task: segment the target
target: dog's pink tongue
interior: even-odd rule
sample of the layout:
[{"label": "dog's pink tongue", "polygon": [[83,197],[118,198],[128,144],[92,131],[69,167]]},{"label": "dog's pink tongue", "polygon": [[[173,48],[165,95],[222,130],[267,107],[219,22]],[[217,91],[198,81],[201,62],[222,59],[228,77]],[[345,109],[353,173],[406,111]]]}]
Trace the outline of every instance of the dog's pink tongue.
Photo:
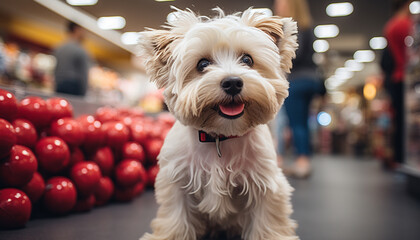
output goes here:
[{"label": "dog's pink tongue", "polygon": [[231,104],[223,105],[219,105],[220,111],[224,114],[230,116],[235,116],[241,113],[244,109],[244,103],[238,103],[236,104]]}]

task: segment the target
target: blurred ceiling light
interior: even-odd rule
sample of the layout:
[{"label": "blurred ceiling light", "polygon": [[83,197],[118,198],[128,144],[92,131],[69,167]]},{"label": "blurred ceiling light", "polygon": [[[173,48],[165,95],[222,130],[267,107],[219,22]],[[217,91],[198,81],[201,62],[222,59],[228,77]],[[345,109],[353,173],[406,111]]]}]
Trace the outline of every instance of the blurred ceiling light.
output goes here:
[{"label": "blurred ceiling light", "polygon": [[137,32],[126,32],[121,35],[121,40],[123,44],[130,45],[134,45],[138,43],[138,41],[140,34]]},{"label": "blurred ceiling light", "polygon": [[344,67],[340,67],[342,68],[337,68],[335,72],[335,74],[336,78],[344,80],[347,80],[353,77],[354,75],[354,73],[348,69]]},{"label": "blurred ceiling light", "polygon": [[342,2],[340,3],[332,3],[327,6],[326,11],[327,15],[331,17],[337,17],[346,16],[350,15],[353,11],[354,9],[352,4],[348,2]]},{"label": "blurred ceiling light", "polygon": [[314,40],[313,46],[313,50],[314,48],[315,52],[320,53],[325,52],[329,49],[329,45],[328,41],[324,40],[316,40],[315,42]]},{"label": "blurred ceiling light", "polygon": [[154,0],[157,2],[167,2],[174,1],[176,0]]},{"label": "blurred ceiling light", "polygon": [[319,112],[317,116],[317,120],[320,125],[325,126],[329,126],[327,125],[331,124],[332,119],[330,114],[326,112],[322,111],[323,112]]},{"label": "blurred ceiling light", "polygon": [[94,5],[99,1],[97,0],[66,0],[66,1],[69,5],[78,6],[87,6]]},{"label": "blurred ceiling light", "polygon": [[387,42],[386,38],[382,37],[372,37],[374,38],[370,39],[369,44],[372,49],[378,50],[383,49],[387,46]]},{"label": "blurred ceiling light", "polygon": [[334,91],[330,93],[332,102],[336,104],[340,104],[344,102],[345,101],[345,97],[346,97],[345,93],[344,93],[340,91]]},{"label": "blurred ceiling light", "polygon": [[353,56],[356,61],[359,62],[372,62],[375,58],[375,53],[371,50],[359,50],[355,52]]},{"label": "blurred ceiling light", "polygon": [[313,60],[315,64],[320,65],[324,63],[326,59],[324,54],[320,53],[314,53],[312,56],[312,60]]},{"label": "blurred ceiling light", "polygon": [[420,1],[413,1],[409,6],[410,12],[413,14],[420,14]]},{"label": "blurred ceiling light", "polygon": [[256,12],[261,13],[266,16],[273,16],[273,13],[271,9],[267,8],[256,8],[252,9],[252,12]]},{"label": "blurred ceiling light", "polygon": [[97,24],[100,29],[106,30],[117,29],[121,29],[125,27],[126,22],[124,18],[120,16],[112,16],[108,17],[101,17],[97,20]]},{"label": "blurred ceiling light", "polygon": [[364,66],[362,63],[358,62],[355,60],[348,60],[346,61],[344,66],[349,70],[354,72],[355,71],[359,71],[363,70]]},{"label": "blurred ceiling light", "polygon": [[328,24],[330,25],[319,25],[315,27],[314,32],[315,36],[319,38],[331,38],[336,37],[339,33],[339,27],[333,24]]}]

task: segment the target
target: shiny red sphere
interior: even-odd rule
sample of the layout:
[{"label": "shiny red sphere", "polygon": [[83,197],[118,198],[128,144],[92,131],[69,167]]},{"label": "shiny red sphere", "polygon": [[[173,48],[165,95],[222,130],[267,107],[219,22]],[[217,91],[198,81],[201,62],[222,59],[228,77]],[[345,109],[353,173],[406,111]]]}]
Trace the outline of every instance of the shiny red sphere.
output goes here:
[{"label": "shiny red sphere", "polygon": [[144,147],[145,147],[147,159],[150,165],[156,165],[157,163],[157,158],[163,145],[163,140],[159,139],[152,139],[146,143]]},{"label": "shiny red sphere", "polygon": [[23,227],[27,223],[30,218],[32,206],[31,202],[26,194],[20,190],[12,188],[0,189],[0,229],[3,228],[9,229],[12,228],[18,228]]},{"label": "shiny red sphere", "polygon": [[11,148],[16,144],[17,140],[17,139],[14,128],[12,124],[5,120],[0,118],[0,158],[7,156],[10,152]]},{"label": "shiny red sphere", "polygon": [[101,172],[99,167],[96,163],[87,161],[88,162],[80,162],[76,164],[71,168],[70,173],[70,177],[74,183],[78,192],[80,197],[86,197],[92,194],[99,183],[100,178],[102,177]]},{"label": "shiny red sphere", "polygon": [[49,125],[51,118],[49,108],[45,101],[41,98],[32,96],[33,97],[27,97],[21,100],[18,106],[18,117],[26,119],[33,123],[34,126],[38,129],[40,129]]},{"label": "shiny red sphere", "polygon": [[84,198],[80,199],[78,199],[76,204],[73,210],[76,212],[85,212],[89,211],[95,206],[96,200],[95,195],[93,194],[90,195]]},{"label": "shiny red sphere", "polygon": [[38,139],[37,132],[33,124],[29,121],[25,119],[15,119],[12,123],[13,126],[16,134],[17,139],[17,143],[16,144],[22,145],[30,148],[34,148]]},{"label": "shiny red sphere", "polygon": [[110,199],[112,196],[114,192],[114,185],[112,181],[109,177],[102,177],[99,182],[99,183],[94,192],[96,201],[95,205],[97,206],[101,206],[106,204]]},{"label": "shiny red sphere", "polygon": [[81,148],[73,147],[75,148],[71,148],[70,153],[70,161],[68,167],[72,167],[73,166],[77,163],[85,161],[85,157],[83,153],[80,149]]},{"label": "shiny red sphere", "polygon": [[100,107],[102,108],[98,108],[95,115],[95,118],[99,121],[103,123],[111,121],[115,121],[118,117],[118,110],[115,109],[110,107]]},{"label": "shiny red sphere", "polygon": [[159,171],[159,167],[160,166],[156,165],[151,167],[147,170],[147,185],[151,187],[154,187],[156,178]]},{"label": "shiny red sphere", "polygon": [[14,145],[11,150],[9,157],[0,162],[0,180],[3,184],[7,186],[14,187],[22,186],[28,183],[32,179],[33,175],[37,170],[38,165],[37,160],[35,156],[29,148],[19,145]]},{"label": "shiny red sphere", "polygon": [[18,104],[16,99],[14,95],[10,92],[3,89],[0,89],[0,118],[3,118],[9,121],[13,121],[16,116],[18,111]]},{"label": "shiny red sphere", "polygon": [[40,167],[44,170],[50,173],[57,173],[64,169],[69,164],[70,160],[70,154],[69,149],[67,145],[61,138],[55,137],[47,137],[39,140],[35,147],[35,151]]},{"label": "shiny red sphere", "polygon": [[115,188],[114,195],[115,200],[121,202],[127,202],[132,200],[136,195],[136,186],[130,186],[132,187],[120,188]]},{"label": "shiny red sphere", "polygon": [[115,121],[111,122],[108,122],[104,123],[102,127],[104,132],[105,132],[105,141],[106,145],[114,149],[121,149],[124,144],[128,141],[130,136],[130,132],[128,128],[121,122]]},{"label": "shiny red sphere", "polygon": [[117,165],[115,169],[115,176],[116,184],[122,187],[131,187],[142,181],[145,181],[144,176],[146,176],[144,167],[138,161],[134,160],[127,159],[122,161],[118,164]]},{"label": "shiny red sphere", "polygon": [[139,161],[140,163],[145,164],[146,156],[145,157],[145,152],[142,146],[139,144],[135,142],[128,142],[126,143],[125,143],[122,149],[122,158],[125,159],[134,159]]},{"label": "shiny red sphere", "polygon": [[32,179],[25,185],[22,187],[21,188],[28,196],[30,199],[32,203],[34,203],[38,201],[42,196],[45,190],[45,182],[43,178],[40,173],[36,172],[33,175]]},{"label": "shiny red sphere", "polygon": [[70,179],[63,177],[53,177],[46,182],[46,186],[44,195],[43,200],[44,207],[49,211],[56,214],[65,214],[70,212],[74,207],[76,203],[77,199],[77,194],[76,189],[74,185]]},{"label": "shiny red sphere", "polygon": [[88,150],[95,149],[101,146],[103,146],[105,139],[105,134],[103,131],[101,122],[96,120],[92,115],[83,115],[76,119],[80,122],[84,133],[84,140],[83,145],[84,149]]},{"label": "shiny red sphere", "polygon": [[103,176],[110,176],[114,167],[114,162],[115,162],[113,153],[109,147],[104,147],[97,150],[92,159],[93,162],[97,163],[101,170]]},{"label": "shiny red sphere", "polygon": [[131,140],[132,140],[141,144],[142,145],[144,145],[147,141],[149,138],[149,131],[146,130],[145,123],[142,121],[134,121],[130,126]]},{"label": "shiny red sphere", "polygon": [[82,144],[84,139],[84,133],[82,125],[77,121],[73,119],[69,118],[60,118],[60,119],[53,121],[50,127],[50,135],[59,137],[65,141],[70,147],[76,147]]},{"label": "shiny red sphere", "polygon": [[57,97],[53,97],[53,98],[48,99],[47,98],[46,103],[49,107],[52,122],[54,120],[56,120],[62,118],[68,117],[72,117],[73,115],[73,108],[72,106],[66,99]]}]

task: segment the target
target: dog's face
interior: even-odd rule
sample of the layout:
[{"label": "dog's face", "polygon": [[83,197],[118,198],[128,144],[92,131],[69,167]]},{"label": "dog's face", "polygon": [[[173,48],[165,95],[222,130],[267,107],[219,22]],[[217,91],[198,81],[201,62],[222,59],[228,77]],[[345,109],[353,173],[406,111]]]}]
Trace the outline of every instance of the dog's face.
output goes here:
[{"label": "dog's face", "polygon": [[140,44],[148,73],[159,88],[165,88],[164,92],[167,104],[170,110],[176,117],[182,123],[210,133],[226,135],[243,135],[253,126],[266,123],[272,119],[288,95],[288,83],[285,77],[285,73],[290,71],[292,59],[295,55],[296,44],[296,24],[290,18],[268,17],[248,9],[242,14],[225,16],[219,8],[219,16],[213,19],[197,16],[190,11],[176,11],[177,19],[169,24],[166,30],[151,30],[143,32],[140,38]]}]

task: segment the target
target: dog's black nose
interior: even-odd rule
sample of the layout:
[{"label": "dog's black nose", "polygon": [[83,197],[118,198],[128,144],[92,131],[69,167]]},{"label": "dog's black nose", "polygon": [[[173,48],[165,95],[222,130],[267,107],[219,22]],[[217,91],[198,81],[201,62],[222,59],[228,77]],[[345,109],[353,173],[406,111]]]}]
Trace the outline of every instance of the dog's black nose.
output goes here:
[{"label": "dog's black nose", "polygon": [[228,94],[233,96],[239,94],[241,91],[243,86],[243,82],[241,78],[237,77],[225,77],[221,82],[221,86],[224,91]]}]

